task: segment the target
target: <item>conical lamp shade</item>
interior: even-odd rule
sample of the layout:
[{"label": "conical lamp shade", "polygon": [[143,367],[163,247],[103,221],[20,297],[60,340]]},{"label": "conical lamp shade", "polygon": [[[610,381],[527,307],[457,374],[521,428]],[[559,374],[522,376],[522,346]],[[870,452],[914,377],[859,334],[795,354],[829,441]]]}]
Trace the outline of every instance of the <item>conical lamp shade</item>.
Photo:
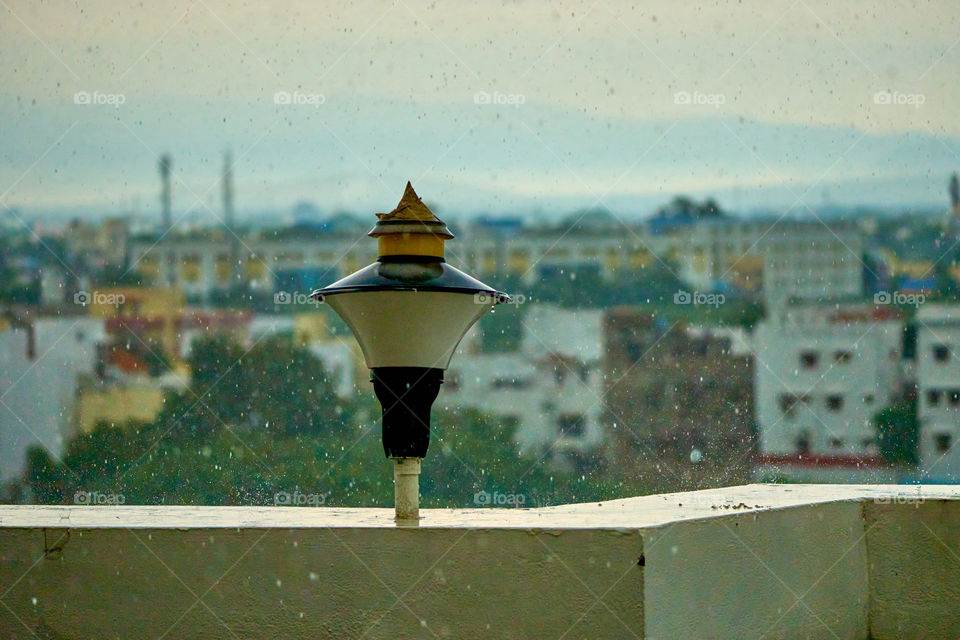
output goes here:
[{"label": "conical lamp shade", "polygon": [[509,297],[444,262],[431,261],[420,263],[383,262],[374,263],[314,293],[313,297],[326,303],[336,311],[352,330],[363,351],[367,367],[373,369],[385,367],[417,367],[435,369],[446,369],[454,351],[468,329],[496,304],[508,301]]},{"label": "conical lamp shade", "polygon": [[492,297],[468,293],[441,291],[410,291],[378,290],[325,296],[323,300],[338,313],[350,328],[360,344],[368,368],[393,367],[419,367],[437,369],[446,369],[457,346],[469,328],[493,306]]}]

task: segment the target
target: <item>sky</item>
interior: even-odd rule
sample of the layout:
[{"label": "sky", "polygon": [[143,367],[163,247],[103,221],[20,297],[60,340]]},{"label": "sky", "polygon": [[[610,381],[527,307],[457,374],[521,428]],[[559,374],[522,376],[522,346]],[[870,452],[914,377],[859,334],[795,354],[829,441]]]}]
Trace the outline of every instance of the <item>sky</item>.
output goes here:
[{"label": "sky", "polygon": [[645,215],[677,194],[716,198],[729,209],[805,210],[825,204],[879,206],[946,205],[947,176],[960,168],[959,7],[949,2],[831,2],[812,0],[716,2],[705,7],[681,2],[344,2],[51,2],[0,0],[0,123],[0,205],[27,213],[54,210],[92,216],[129,212],[159,217],[158,156],[168,152],[174,160],[174,211],[213,221],[221,214],[219,181],[225,150],[231,150],[240,217],[288,211],[299,201],[313,201],[323,213],[388,211],[396,204],[408,179],[435,209],[451,218],[478,213],[551,217],[588,207],[606,207],[625,217]]}]

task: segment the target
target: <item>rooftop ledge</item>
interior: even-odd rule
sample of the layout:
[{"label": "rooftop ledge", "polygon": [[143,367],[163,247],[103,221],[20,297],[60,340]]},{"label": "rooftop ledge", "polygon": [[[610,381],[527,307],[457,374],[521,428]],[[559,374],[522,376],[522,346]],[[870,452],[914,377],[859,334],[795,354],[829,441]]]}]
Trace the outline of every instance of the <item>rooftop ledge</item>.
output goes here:
[{"label": "rooftop ledge", "polygon": [[345,509],[316,507],[0,506],[0,634],[4,637],[139,637],[204,638],[344,637],[437,638],[543,637],[638,638],[958,638],[960,632],[960,486],[752,485],[533,509],[422,510],[418,526],[395,524],[392,509]]}]

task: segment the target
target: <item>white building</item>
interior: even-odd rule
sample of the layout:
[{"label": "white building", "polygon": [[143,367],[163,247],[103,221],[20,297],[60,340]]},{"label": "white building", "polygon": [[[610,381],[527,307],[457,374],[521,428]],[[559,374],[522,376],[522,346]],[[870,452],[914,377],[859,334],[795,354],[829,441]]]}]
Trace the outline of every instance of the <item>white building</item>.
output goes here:
[{"label": "white building", "polygon": [[824,301],[862,296],[863,292],[862,236],[860,231],[851,223],[766,219],[754,220],[721,219],[702,222],[671,231],[668,252],[678,264],[679,276],[690,286],[701,291],[711,291],[731,282],[750,287],[750,274],[759,268],[764,300],[768,309],[780,308],[789,301]]},{"label": "white building", "polygon": [[67,442],[73,434],[78,375],[94,373],[97,360],[97,346],[106,340],[103,319],[84,317],[44,318],[34,320],[32,332],[25,328],[8,327],[0,332],[0,480],[5,482],[20,476],[26,469],[25,455],[29,446],[42,445],[56,458],[63,454]]},{"label": "white building", "polygon": [[761,463],[774,464],[819,460],[824,464],[844,461],[858,464],[879,461],[873,416],[889,405],[899,389],[904,322],[894,308],[858,305],[793,307],[779,319],[767,320],[758,326],[754,337],[755,355],[755,407],[759,430],[759,454]]},{"label": "white building", "polygon": [[602,311],[564,310],[551,306],[543,305],[530,309],[524,319],[524,334],[521,347],[517,352],[485,354],[478,351],[478,331],[472,330],[461,344],[448,369],[437,406],[474,408],[495,417],[503,427],[515,430],[514,438],[522,452],[548,459],[561,466],[569,464],[568,454],[589,452],[601,445],[603,430],[600,422],[602,413]]},{"label": "white building", "polygon": [[[768,309],[792,299],[811,301],[862,295],[861,233],[853,224],[822,221],[719,219],[681,225],[656,233],[646,224],[604,219],[589,224],[589,217],[574,226],[493,226],[476,222],[456,232],[464,242],[447,244],[447,261],[484,279],[510,275],[530,285],[547,271],[590,269],[607,282],[645,267],[671,265],[677,276],[697,291],[710,291],[732,284],[754,291],[762,284]],[[240,240],[210,231],[157,241],[148,237],[131,243],[131,256],[138,268],[158,280],[179,285],[190,297],[201,298],[228,287],[236,272],[255,293],[307,293],[310,287],[325,285],[375,260],[375,245],[365,241],[363,228],[293,234],[290,230],[276,234],[251,232]]]},{"label": "white building", "polygon": [[783,221],[776,224],[759,242],[764,257],[763,276],[763,295],[767,310],[782,308],[790,301],[825,302],[843,299],[855,299],[864,295],[863,280],[862,238],[858,229],[851,224],[835,223],[828,226],[818,221],[812,222]]},{"label": "white building", "polygon": [[362,360],[359,360],[357,352],[360,348],[353,344],[352,340],[331,338],[332,339],[312,341],[308,344],[308,349],[323,362],[324,371],[330,381],[337,396],[343,398],[349,398],[357,393],[357,382],[358,374],[366,374],[366,369],[358,372],[358,363],[362,365]]},{"label": "white building", "polygon": [[917,375],[919,435],[919,456],[920,470],[925,478],[956,482],[960,477],[960,447],[956,446],[960,438],[960,306],[926,305],[920,308],[916,317],[917,333],[916,367]]}]

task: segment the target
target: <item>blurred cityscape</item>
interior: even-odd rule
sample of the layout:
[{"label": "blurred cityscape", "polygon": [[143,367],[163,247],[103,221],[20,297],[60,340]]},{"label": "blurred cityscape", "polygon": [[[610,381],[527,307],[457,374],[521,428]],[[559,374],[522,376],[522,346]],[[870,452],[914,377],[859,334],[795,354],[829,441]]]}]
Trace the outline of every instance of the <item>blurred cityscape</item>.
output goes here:
[{"label": "blurred cityscape", "polygon": [[[469,332],[448,370],[436,408],[436,430],[424,480],[425,502],[440,507],[490,503],[498,495],[511,504],[548,503],[750,482],[956,482],[960,475],[960,264],[960,199],[956,174],[944,180],[944,209],[933,213],[855,211],[835,216],[739,216],[711,200],[700,202],[681,196],[628,223],[606,210],[583,210],[550,224],[493,214],[455,223],[447,260],[513,296]],[[9,210],[2,221],[0,264],[0,476],[8,502],[70,502],[80,490],[118,491],[126,502],[269,503],[277,494],[321,496],[315,502],[364,506],[389,503],[391,491],[377,439],[379,415],[359,348],[343,323],[308,293],[375,260],[375,243],[365,237],[374,220],[369,213],[324,215],[310,204],[298,205],[293,223],[255,226],[235,221],[231,158],[224,158],[219,222],[205,227],[174,221],[170,156],[159,160],[161,220],[115,217],[50,226]]]}]

